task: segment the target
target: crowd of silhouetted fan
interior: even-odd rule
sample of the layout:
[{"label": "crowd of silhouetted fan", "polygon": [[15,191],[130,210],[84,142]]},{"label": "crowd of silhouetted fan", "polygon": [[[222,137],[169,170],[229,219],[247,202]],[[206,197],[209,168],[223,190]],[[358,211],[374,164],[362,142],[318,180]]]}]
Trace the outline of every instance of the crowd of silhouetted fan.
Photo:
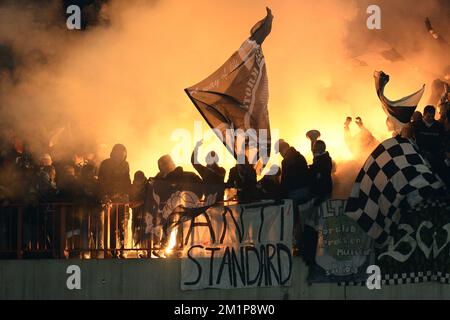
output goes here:
[{"label": "crowd of silhouetted fan", "polygon": [[[316,129],[309,132],[313,157],[312,163],[308,164],[304,156],[286,141],[282,140],[276,141],[276,149],[283,158],[281,166],[273,165],[259,181],[253,165],[247,160],[231,168],[226,181],[226,170],[220,166],[220,160],[214,150],[208,153],[203,165],[197,156],[202,141],[198,142],[192,153],[191,162],[196,172],[185,171],[181,166],[177,166],[169,155],[162,155],[158,161],[159,172],[152,177],[146,177],[143,171],[135,172],[131,181],[126,147],[121,144],[115,144],[106,160],[101,157],[103,145],[78,150],[74,152],[60,152],[65,146],[58,145],[59,149],[50,144],[37,152],[10,128],[2,128],[0,139],[0,204],[4,206],[19,204],[26,206],[33,206],[44,203],[76,203],[82,205],[104,205],[110,203],[128,203],[133,209],[133,231],[136,243],[142,242],[151,227],[161,222],[161,217],[154,215],[175,191],[189,191],[196,195],[198,199],[210,203],[222,202],[225,196],[241,202],[249,202],[265,199],[290,199],[294,201],[295,206],[309,202],[316,206],[331,197],[333,188],[332,173],[335,165],[327,151],[325,141],[319,140],[320,134]],[[425,107],[423,115],[419,112],[414,113],[410,123],[403,128],[401,135],[415,144],[422,155],[429,163],[434,172],[439,175],[444,182],[449,186],[450,168],[449,109],[440,109],[440,120],[435,120],[436,110],[432,105]],[[356,122],[360,129],[360,133],[352,137],[348,134],[348,126],[352,120],[349,116],[344,123],[344,133],[349,149],[360,148],[370,150],[379,143],[364,126],[361,119],[357,117]],[[119,230],[112,238],[113,246],[120,247],[116,242],[123,245],[127,213],[122,209],[111,222],[113,229]],[[298,212],[294,212],[295,219],[294,224],[295,233],[300,235],[301,229]],[[235,190],[233,197],[228,190]],[[67,146],[67,150],[73,150],[73,146]],[[159,195],[156,200],[154,194]]]}]

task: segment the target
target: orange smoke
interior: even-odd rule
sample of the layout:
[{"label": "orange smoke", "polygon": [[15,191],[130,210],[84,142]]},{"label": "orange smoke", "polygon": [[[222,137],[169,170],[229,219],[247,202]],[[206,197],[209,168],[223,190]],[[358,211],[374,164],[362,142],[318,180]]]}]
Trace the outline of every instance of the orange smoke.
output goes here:
[{"label": "orange smoke", "polygon": [[[10,105],[18,105],[18,110],[35,109],[43,112],[34,113],[32,117],[52,117],[56,113],[63,118],[70,118],[80,126],[85,136],[110,146],[118,142],[123,143],[128,147],[128,159],[133,171],[140,169],[150,176],[157,174],[157,158],[170,152],[178,164],[190,170],[190,152],[199,138],[194,131],[194,121],[202,121],[204,131],[208,131],[206,125],[185,94],[183,89],[203,79],[223,63],[249,35],[250,27],[265,15],[265,6],[270,6],[275,16],[272,32],[263,45],[269,76],[269,111],[272,129],[279,129],[279,135],[298,149],[311,161],[310,144],[304,134],[311,129],[319,129],[332,157],[339,162],[352,157],[343,140],[343,124],[346,116],[361,116],[366,126],[379,141],[389,137],[384,124],[385,117],[375,93],[372,75],[374,70],[384,70],[393,76],[386,92],[386,96],[399,97],[416,90],[424,83],[429,83],[433,78],[407,63],[395,63],[366,56],[369,65],[365,67],[355,66],[343,39],[348,36],[347,22],[356,16],[356,7],[352,1],[320,0],[306,3],[299,1],[266,1],[210,0],[188,1],[164,0],[151,3],[116,1],[104,9],[111,17],[111,26],[97,28],[83,34],[73,34],[68,39],[59,32],[52,38],[46,29],[33,24],[32,17],[20,15],[16,16],[20,31],[34,35],[27,40],[37,46],[45,46],[46,41],[51,44],[52,60],[48,65],[38,69],[24,70],[22,85],[8,87],[8,92],[2,91]],[[222,154],[222,164],[229,169],[235,162],[220,142],[212,135],[207,137],[200,153],[200,160],[212,147]],[[175,129],[184,129],[191,134],[184,137],[173,135]],[[11,38],[20,38],[14,31],[2,26]],[[181,144],[187,147],[188,152],[178,148]],[[280,158],[274,157],[273,162],[279,162]]]}]

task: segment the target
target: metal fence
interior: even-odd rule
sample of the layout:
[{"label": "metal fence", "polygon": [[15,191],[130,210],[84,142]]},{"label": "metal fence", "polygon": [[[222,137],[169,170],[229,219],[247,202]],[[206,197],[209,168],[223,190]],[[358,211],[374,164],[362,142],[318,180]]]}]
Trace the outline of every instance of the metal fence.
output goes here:
[{"label": "metal fence", "polygon": [[[42,203],[34,205],[28,205],[14,204],[0,207],[0,258],[7,259],[35,259],[54,258],[58,259],[75,258],[87,259],[92,258],[106,259],[115,257],[122,258],[152,258],[165,257],[169,253],[165,249],[166,244],[161,237],[152,233],[148,233],[146,229],[147,223],[151,223],[145,215],[142,204],[134,204],[131,208],[129,203],[114,203],[102,205],[65,203]],[[171,252],[174,255],[182,249],[182,241],[178,240],[182,236],[181,223],[178,227],[178,238]]]}]

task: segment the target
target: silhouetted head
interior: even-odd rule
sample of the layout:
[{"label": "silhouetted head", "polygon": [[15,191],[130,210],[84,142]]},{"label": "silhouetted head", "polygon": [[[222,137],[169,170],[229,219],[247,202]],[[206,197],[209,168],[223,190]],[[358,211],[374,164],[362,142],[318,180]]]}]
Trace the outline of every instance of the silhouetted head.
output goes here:
[{"label": "silhouetted head", "polygon": [[172,159],[170,155],[165,155],[161,157],[160,157],[158,161],[158,167],[163,177],[164,177],[171,172],[176,168],[175,164]]},{"label": "silhouetted head", "polygon": [[286,153],[290,147],[290,146],[285,140],[281,139],[277,141],[275,145],[275,150],[278,150],[280,154],[284,157],[286,154]]},{"label": "silhouetted head", "polygon": [[121,162],[125,161],[127,157],[127,152],[126,147],[122,144],[115,144],[110,154],[110,157],[113,161],[118,163]]},{"label": "silhouetted head", "polygon": [[313,148],[313,154],[316,155],[320,155],[324,153],[325,153],[326,149],[326,145],[324,141],[320,140],[318,140],[314,143]]},{"label": "silhouetted head", "polygon": [[42,171],[46,174],[47,174],[49,180],[51,181],[55,181],[56,177],[56,172],[55,168],[51,165],[47,166],[44,166],[42,169]]},{"label": "silhouetted head", "polygon": [[386,119],[386,125],[388,129],[389,132],[395,131],[395,127],[393,122],[392,121],[388,116]]},{"label": "silhouetted head", "polygon": [[415,140],[413,126],[409,124],[403,126],[401,132],[401,136],[402,138]]},{"label": "silhouetted head", "polygon": [[416,122],[422,120],[422,116],[423,117],[421,112],[419,111],[415,111],[412,116],[411,120],[414,122]]},{"label": "silhouetted head", "polygon": [[145,183],[147,179],[143,171],[136,171],[134,175],[133,184],[141,184]]},{"label": "silhouetted head", "polygon": [[210,151],[207,155],[205,159],[207,165],[211,165],[216,164],[219,162],[219,158],[216,152],[214,151]]},{"label": "silhouetted head", "polygon": [[43,153],[45,154],[42,154],[39,160],[39,165],[42,166],[51,166],[53,162],[51,156],[47,153]]},{"label": "silhouetted head", "polygon": [[67,165],[65,166],[64,167],[64,177],[67,178],[71,178],[71,177],[75,178],[76,174],[75,172],[75,168],[71,165]]},{"label": "silhouetted head", "polygon": [[423,119],[426,123],[430,123],[434,121],[435,117],[436,109],[433,105],[428,105],[424,108]]}]

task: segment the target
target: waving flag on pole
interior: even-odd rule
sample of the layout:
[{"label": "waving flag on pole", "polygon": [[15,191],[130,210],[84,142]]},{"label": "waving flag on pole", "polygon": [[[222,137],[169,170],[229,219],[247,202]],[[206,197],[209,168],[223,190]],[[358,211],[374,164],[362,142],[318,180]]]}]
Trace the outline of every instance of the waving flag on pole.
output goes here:
[{"label": "waving flag on pole", "polygon": [[249,161],[261,168],[266,164],[270,156],[271,139],[270,134],[270,126],[268,112],[268,81],[264,56],[262,51],[261,45],[270,32],[273,18],[271,11],[267,7],[267,16],[252,28],[251,35],[231,57],[215,72],[199,83],[184,90],[205,120],[231,153],[236,157],[240,150],[237,145],[236,138],[232,133],[239,129],[250,134],[246,138],[246,151]]},{"label": "waving flag on pole", "polygon": [[374,75],[377,94],[382,104],[384,110],[391,122],[393,123],[395,131],[400,134],[402,128],[405,124],[409,123],[412,116],[424,92],[425,84],[421,89],[414,93],[401,99],[394,101],[390,100],[384,96],[384,89],[386,85],[389,81],[389,76],[382,71],[376,71]]}]

